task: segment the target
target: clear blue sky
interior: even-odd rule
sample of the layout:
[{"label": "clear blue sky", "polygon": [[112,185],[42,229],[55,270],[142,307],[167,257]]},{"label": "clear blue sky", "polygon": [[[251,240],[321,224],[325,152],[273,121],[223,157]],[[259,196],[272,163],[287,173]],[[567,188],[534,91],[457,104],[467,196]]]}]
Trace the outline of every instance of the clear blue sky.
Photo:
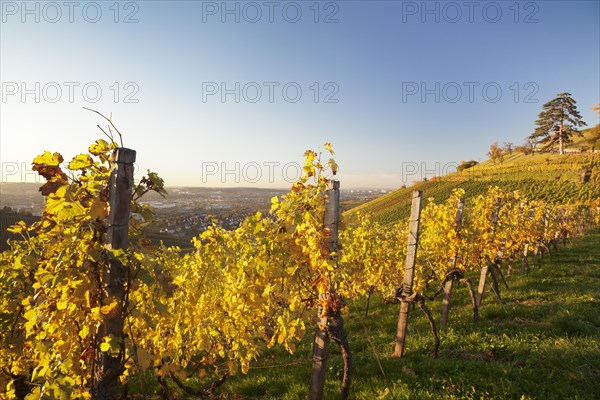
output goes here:
[{"label": "clear blue sky", "polygon": [[0,116],[0,155],[3,181],[32,181],[34,176],[22,168],[43,150],[61,151],[67,161],[101,135],[95,124],[105,125],[99,117],[80,108],[86,106],[111,115],[125,137],[125,146],[137,150],[139,170],[153,169],[163,177],[168,185],[286,187],[297,172],[294,163],[301,163],[304,150],[333,142],[343,187],[396,187],[420,178],[425,169],[436,175],[467,159],[483,160],[492,141],[521,143],[532,130],[541,105],[563,91],[573,94],[584,120],[591,126],[599,122],[591,107],[600,100],[600,1],[409,2],[405,1],[271,2],[212,2],[190,1],[80,2],[68,7],[62,3],[1,1],[0,70],[2,93]]}]

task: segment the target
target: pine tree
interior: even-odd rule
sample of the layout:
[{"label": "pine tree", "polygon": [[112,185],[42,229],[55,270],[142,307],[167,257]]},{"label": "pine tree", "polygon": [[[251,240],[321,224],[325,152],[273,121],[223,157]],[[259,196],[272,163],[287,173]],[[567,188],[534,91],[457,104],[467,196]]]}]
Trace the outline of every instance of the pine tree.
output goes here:
[{"label": "pine tree", "polygon": [[564,145],[572,142],[572,136],[575,134],[582,135],[577,129],[577,127],[588,125],[582,121],[581,116],[577,110],[576,103],[572,98],[570,93],[559,93],[554,99],[543,105],[543,110],[538,116],[535,132],[529,136],[532,139],[538,139],[540,143],[545,144],[544,148],[550,148],[558,145],[560,154],[564,154]]}]

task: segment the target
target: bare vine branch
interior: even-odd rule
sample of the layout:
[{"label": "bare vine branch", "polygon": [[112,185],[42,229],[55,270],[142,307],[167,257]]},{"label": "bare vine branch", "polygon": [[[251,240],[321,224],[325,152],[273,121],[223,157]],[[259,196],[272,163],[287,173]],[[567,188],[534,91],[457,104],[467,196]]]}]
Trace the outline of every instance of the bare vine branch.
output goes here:
[{"label": "bare vine branch", "polygon": [[[125,147],[123,145],[123,140],[121,132],[118,129],[114,124],[111,119],[107,117],[98,111],[85,107],[81,107],[84,109],[95,113],[99,115],[107,121],[108,121],[111,127],[115,129],[115,130],[118,134],[120,139],[120,143],[121,147]],[[105,134],[107,133],[103,131]],[[115,141],[111,139],[113,142]]]}]

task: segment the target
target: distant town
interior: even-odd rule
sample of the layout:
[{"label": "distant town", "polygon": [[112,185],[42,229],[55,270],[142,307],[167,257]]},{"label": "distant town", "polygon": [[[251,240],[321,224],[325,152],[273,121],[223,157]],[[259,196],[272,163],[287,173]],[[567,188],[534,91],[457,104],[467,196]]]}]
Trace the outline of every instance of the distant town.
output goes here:
[{"label": "distant town", "polygon": [[[156,220],[146,228],[149,235],[157,241],[161,240],[168,244],[188,245],[191,238],[206,230],[213,219],[227,229],[235,229],[244,218],[259,211],[268,213],[272,197],[283,195],[289,191],[281,189],[181,187],[171,187],[166,190],[168,194],[164,197],[152,192],[142,198],[141,203],[150,205],[154,210]],[[40,184],[32,183],[0,183],[0,211],[4,214],[18,214],[30,217],[40,217],[44,206],[44,198],[38,191]],[[390,189],[347,189],[340,192],[343,211],[387,193]]]}]

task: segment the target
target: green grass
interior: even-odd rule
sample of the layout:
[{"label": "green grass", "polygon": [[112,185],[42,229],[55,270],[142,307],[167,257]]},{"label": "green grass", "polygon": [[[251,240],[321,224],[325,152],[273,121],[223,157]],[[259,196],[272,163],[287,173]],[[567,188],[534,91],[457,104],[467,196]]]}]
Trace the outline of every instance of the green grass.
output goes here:
[{"label": "green grass", "polygon": [[[430,354],[433,342],[427,322],[420,311],[411,311],[405,358],[397,359],[391,356],[399,305],[387,305],[379,298],[372,298],[370,316],[364,317],[365,301],[350,303],[345,317],[354,360],[354,376],[351,393],[351,399],[592,399],[600,396],[600,250],[600,230],[583,238],[579,238],[544,260],[542,268],[533,267],[528,276],[516,273],[508,279],[510,289],[503,289],[504,306],[488,293],[484,299],[478,324],[472,324],[468,295],[464,287],[455,287],[449,327],[442,331],[439,357],[435,360]],[[253,366],[247,376],[239,375],[229,379],[221,389],[220,399],[305,399],[310,375],[311,335],[307,335],[295,355],[290,355],[280,350],[272,350]],[[330,346],[325,399],[337,398],[342,371],[341,358],[336,346]],[[439,321],[440,299],[428,305]],[[378,365],[379,357],[387,382]]]}]

